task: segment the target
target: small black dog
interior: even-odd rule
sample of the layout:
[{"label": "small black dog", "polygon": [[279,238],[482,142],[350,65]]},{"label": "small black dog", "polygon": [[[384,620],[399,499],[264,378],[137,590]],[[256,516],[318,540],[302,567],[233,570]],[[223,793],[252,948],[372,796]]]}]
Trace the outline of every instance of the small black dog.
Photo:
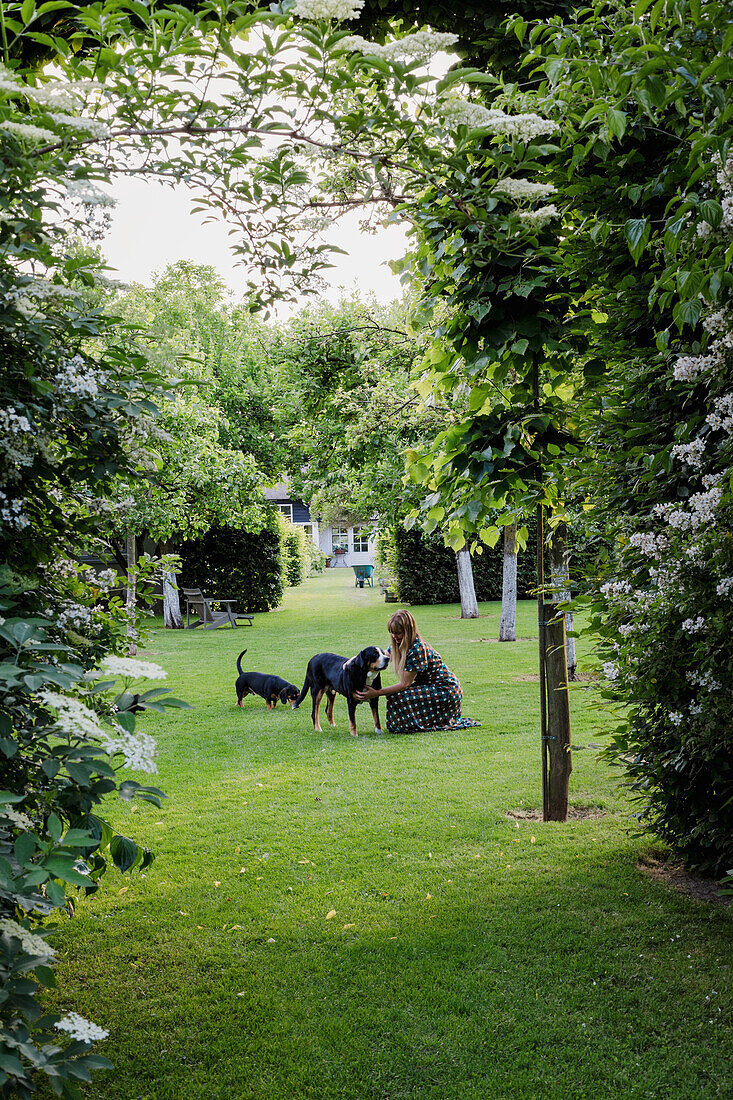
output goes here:
[{"label": "small black dog", "polygon": [[[333,710],[336,693],[346,696],[349,716],[349,731],[352,736],[357,736],[355,713],[358,702],[352,693],[361,691],[368,685],[379,689],[381,685],[381,671],[389,664],[389,655],[378,647],[369,646],[350,659],[331,653],[316,654],[308,663],[304,685],[293,707],[299,707],[310,688],[312,699],[312,715],[315,732],[322,732],[319,717],[319,708],[323,694],[327,696],[326,714],[330,725],[334,727]],[[381,733],[378,710],[378,699],[369,699],[373,716],[375,732]]]},{"label": "small black dog", "polygon": [[243,650],[236,661],[239,674],[235,685],[237,696],[237,705],[241,707],[243,699],[247,694],[255,694],[265,699],[268,709],[274,709],[279,701],[285,704],[289,702],[294,709],[298,695],[297,687],[277,676],[253,672],[243,672],[241,666],[241,659],[248,650]]}]

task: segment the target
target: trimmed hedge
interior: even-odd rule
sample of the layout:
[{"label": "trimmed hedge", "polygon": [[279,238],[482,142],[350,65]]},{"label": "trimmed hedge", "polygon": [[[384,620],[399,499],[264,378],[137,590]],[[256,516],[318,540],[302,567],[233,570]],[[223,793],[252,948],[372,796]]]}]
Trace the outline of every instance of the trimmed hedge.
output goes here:
[{"label": "trimmed hedge", "polygon": [[278,606],[282,600],[283,584],[281,557],[280,531],[274,523],[257,534],[223,527],[214,527],[201,538],[184,543],[179,550],[182,565],[178,580],[181,587],[200,587],[207,596],[237,600],[237,610],[241,612],[256,612],[267,611]]},{"label": "trimmed hedge", "polygon": [[[444,545],[439,535],[426,535],[417,529],[406,530],[400,527],[395,530],[400,599],[413,604],[429,604],[456,603],[460,601],[455,553]],[[500,543],[494,550],[486,547],[481,555],[472,555],[475,591],[479,601],[502,600],[503,549]],[[519,553],[517,573],[518,599],[531,598],[536,584],[536,568],[532,546],[533,533],[526,551]]]}]

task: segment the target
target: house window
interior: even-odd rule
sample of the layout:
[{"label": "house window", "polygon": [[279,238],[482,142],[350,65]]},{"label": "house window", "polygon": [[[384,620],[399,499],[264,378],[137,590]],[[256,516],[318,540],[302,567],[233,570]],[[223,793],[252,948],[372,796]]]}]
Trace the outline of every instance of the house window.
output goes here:
[{"label": "house window", "polygon": [[286,516],[292,524],[293,518],[293,509],[291,503],[278,503],[276,506],[278,510]]},{"label": "house window", "polygon": [[335,526],[332,530],[332,547],[333,551],[341,550],[346,551],[348,550],[348,528],[344,526]]},{"label": "house window", "polygon": [[365,530],[360,528],[354,529],[354,551],[358,553],[367,553],[369,550],[369,543],[368,536]]},{"label": "house window", "polygon": [[317,540],[314,531],[314,525],[310,523],[306,523],[301,525],[305,533],[317,544]]}]

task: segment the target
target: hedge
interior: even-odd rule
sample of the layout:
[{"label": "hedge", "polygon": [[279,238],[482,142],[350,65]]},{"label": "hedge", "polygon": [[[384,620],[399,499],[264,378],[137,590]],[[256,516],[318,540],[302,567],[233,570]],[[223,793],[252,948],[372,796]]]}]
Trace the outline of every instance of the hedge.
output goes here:
[{"label": "hedge", "polygon": [[179,549],[182,565],[178,580],[181,587],[200,587],[207,596],[237,600],[237,611],[267,611],[278,606],[282,600],[283,588],[280,535],[278,526],[273,521],[272,526],[258,533],[253,533],[217,526],[199,539],[186,542]]}]

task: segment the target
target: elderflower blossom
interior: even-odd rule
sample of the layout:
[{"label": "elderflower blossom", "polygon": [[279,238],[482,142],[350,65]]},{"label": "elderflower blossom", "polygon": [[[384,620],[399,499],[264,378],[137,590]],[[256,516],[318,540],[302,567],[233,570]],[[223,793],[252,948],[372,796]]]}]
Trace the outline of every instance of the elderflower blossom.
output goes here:
[{"label": "elderflower blossom", "polygon": [[674,711],[669,713],[669,719],[672,724],[676,726],[681,726],[683,719],[683,715],[679,712]]},{"label": "elderflower blossom", "polygon": [[638,550],[645,555],[653,557],[661,557],[662,552],[667,548],[668,544],[666,538],[646,532],[638,532],[631,535],[629,539],[630,545]]},{"label": "elderflower blossom", "polygon": [[465,125],[472,129],[481,128],[509,138],[527,142],[537,137],[554,133],[559,129],[558,124],[533,113],[522,113],[515,115],[509,115],[497,108],[487,108],[480,104],[455,97],[444,102],[439,106],[439,112],[448,124]]},{"label": "elderflower blossom", "polygon": [[733,577],[727,577],[720,580],[716,587],[716,594],[724,596],[728,596],[733,588]]},{"label": "elderflower blossom", "polygon": [[615,580],[604,583],[600,588],[600,592],[608,598],[615,599],[622,595],[626,595],[632,593],[632,587],[628,582]]},{"label": "elderflower blossom", "polygon": [[111,196],[107,194],[89,180],[82,179],[80,180],[66,179],[62,181],[70,199],[87,206],[99,206],[112,207],[116,206],[116,200]]},{"label": "elderflower blossom", "polygon": [[98,395],[99,387],[98,375],[85,362],[80,355],[75,355],[70,359],[62,360],[63,369],[56,374],[56,384],[59,391],[71,397],[88,398],[94,398]]},{"label": "elderflower blossom", "polygon": [[702,439],[698,438],[688,443],[674,445],[671,450],[671,456],[678,459],[682,462],[693,467],[700,468],[703,464],[703,456],[705,448],[705,444]]},{"label": "elderflower blossom", "polygon": [[57,1030],[68,1032],[71,1038],[88,1044],[93,1041],[105,1039],[108,1035],[108,1031],[85,1019],[76,1013],[71,1012],[54,1024]]},{"label": "elderflower blossom", "polygon": [[0,410],[0,433],[14,434],[31,432],[31,427],[30,423],[25,415],[17,413],[13,407]]},{"label": "elderflower blossom", "polygon": [[32,956],[41,957],[53,957],[55,953],[54,949],[48,945],[42,937],[34,934],[11,918],[0,918],[0,933],[17,938],[26,952]]},{"label": "elderflower blossom", "polygon": [[63,732],[72,736],[89,737],[105,737],[98,715],[78,699],[48,690],[39,693],[39,698],[43,703],[57,712],[56,724]]},{"label": "elderflower blossom", "polygon": [[497,182],[493,190],[518,201],[547,198],[550,194],[555,193],[556,189],[553,185],[537,182],[522,178],[505,177]]},{"label": "elderflower blossom", "polygon": [[552,219],[559,216],[559,212],[555,205],[549,205],[535,210],[523,210],[519,211],[518,216],[520,220],[531,228],[540,229]]},{"label": "elderflower blossom", "polygon": [[31,829],[33,824],[29,817],[23,813],[8,807],[4,807],[0,812],[0,818],[4,818],[8,820],[13,824],[22,829]]},{"label": "elderflower blossom", "polygon": [[39,142],[56,141],[57,135],[49,130],[32,124],[15,122],[10,120],[0,121],[0,129],[22,140],[26,140],[30,142]]},{"label": "elderflower blossom", "polygon": [[343,21],[357,18],[364,4],[364,0],[297,0],[292,10],[292,14],[300,18],[312,20],[325,19],[333,19],[337,21]]},{"label": "elderflower blossom", "polygon": [[80,116],[76,116],[65,113],[53,113],[49,116],[57,125],[64,126],[88,135],[93,138],[102,139],[108,137],[110,133],[110,129],[107,124],[98,120]]},{"label": "elderflower blossom", "polygon": [[105,732],[102,737],[102,743],[105,750],[111,757],[116,753],[121,753],[125,761],[125,766],[133,770],[153,774],[158,770],[154,760],[157,750],[157,745],[155,741],[150,735],[138,733],[134,734],[128,732],[117,726],[115,732],[115,737]]},{"label": "elderflower blossom", "polygon": [[102,669],[107,673],[114,676],[121,676],[127,679],[139,679],[162,680],[167,678],[167,674],[162,667],[153,663],[137,659],[108,655],[102,663]]},{"label": "elderflower blossom", "polygon": [[705,619],[701,615],[696,618],[688,618],[682,622],[682,630],[689,634],[701,632],[705,626]]},{"label": "elderflower blossom", "polygon": [[614,662],[603,662],[603,672],[607,679],[613,681],[619,678],[620,672],[618,665]]},{"label": "elderflower blossom", "polygon": [[458,36],[452,33],[444,33],[429,31],[419,31],[383,45],[371,42],[358,35],[345,37],[337,44],[340,48],[382,58],[386,60],[427,62],[438,52],[447,50],[458,41]]}]

